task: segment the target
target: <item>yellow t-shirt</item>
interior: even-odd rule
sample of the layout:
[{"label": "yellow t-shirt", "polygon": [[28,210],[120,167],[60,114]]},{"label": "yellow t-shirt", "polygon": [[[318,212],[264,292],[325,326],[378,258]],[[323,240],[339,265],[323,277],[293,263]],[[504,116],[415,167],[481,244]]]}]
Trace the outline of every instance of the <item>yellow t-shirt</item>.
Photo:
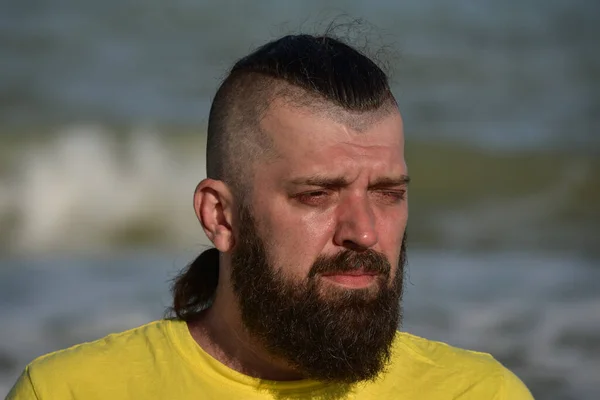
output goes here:
[{"label": "yellow t-shirt", "polygon": [[193,400],[204,399],[321,399],[325,400],[342,399],[417,399],[421,400],[458,399],[502,399],[519,400],[532,399],[531,394],[519,379],[489,355],[455,348],[439,342],[430,341],[405,333],[398,333],[393,345],[393,359],[387,369],[375,382],[361,383],[348,387],[307,380],[286,382],[267,381],[246,376],[223,365],[204,351],[193,339],[185,323],[180,321],[161,320],[124,332],[110,335],[97,341],[82,344],[40,357],[28,365],[8,396],[8,400],[36,399],[40,400],[57,399],[91,400],[162,399]]}]

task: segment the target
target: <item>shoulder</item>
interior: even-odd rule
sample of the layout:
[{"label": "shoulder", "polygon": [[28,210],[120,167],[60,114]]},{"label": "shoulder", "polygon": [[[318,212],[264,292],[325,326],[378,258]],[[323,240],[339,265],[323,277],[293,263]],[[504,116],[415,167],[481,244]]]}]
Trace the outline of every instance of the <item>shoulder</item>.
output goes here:
[{"label": "shoulder", "polygon": [[25,368],[30,382],[36,392],[43,393],[61,393],[62,388],[70,391],[69,382],[78,382],[83,386],[87,382],[97,384],[101,376],[118,376],[122,372],[130,373],[132,368],[146,364],[155,357],[168,342],[166,330],[171,321],[162,320],[153,322],[133,329],[118,333],[112,334],[97,340],[76,345],[69,348],[44,355],[34,360]]},{"label": "shoulder", "polygon": [[427,339],[405,332],[398,332],[394,342],[394,350],[403,353],[408,353],[417,358],[419,361],[439,368],[448,369],[460,368],[462,370],[473,368],[479,369],[483,368],[485,369],[489,368],[496,370],[500,365],[490,354],[471,350],[464,349],[452,346],[446,343]]},{"label": "shoulder", "polygon": [[68,348],[50,353],[37,358],[29,364],[30,370],[38,370],[43,368],[60,366],[64,368],[81,367],[80,361],[85,359],[88,364],[90,360],[98,359],[106,359],[116,354],[124,354],[138,353],[145,347],[147,348],[148,344],[160,339],[163,334],[165,325],[168,321],[156,321],[125,331],[111,334],[94,341],[78,344]]},{"label": "shoulder", "polygon": [[446,393],[453,392],[467,394],[466,398],[486,398],[523,400],[532,398],[530,393],[520,379],[489,354],[455,347],[445,343],[426,339],[404,332],[398,332],[394,342],[392,369],[401,364],[410,364],[409,369],[413,379],[419,379],[424,388],[428,388],[432,385]]}]

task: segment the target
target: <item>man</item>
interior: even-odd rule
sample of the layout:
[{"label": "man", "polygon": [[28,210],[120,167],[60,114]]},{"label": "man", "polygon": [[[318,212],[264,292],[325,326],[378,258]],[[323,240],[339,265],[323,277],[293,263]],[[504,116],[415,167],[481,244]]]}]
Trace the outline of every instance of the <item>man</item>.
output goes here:
[{"label": "man", "polygon": [[194,196],[194,210],[214,248],[203,252],[174,283],[173,317],[42,357],[29,365],[7,398],[11,399],[229,399],[532,399],[522,382],[489,355],[459,349],[396,331],[400,323],[408,210],[407,197],[408,175],[405,161],[402,119],[385,74],[374,62],[351,47],[331,37],[296,35],[270,42],[236,63],[215,96],[208,121],[207,178],[197,186]]}]

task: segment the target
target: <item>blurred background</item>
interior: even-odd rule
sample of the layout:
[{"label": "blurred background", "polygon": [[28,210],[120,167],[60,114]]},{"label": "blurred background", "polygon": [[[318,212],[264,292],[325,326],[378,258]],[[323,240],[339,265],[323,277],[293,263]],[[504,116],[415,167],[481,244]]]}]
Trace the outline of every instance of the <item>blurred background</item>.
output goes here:
[{"label": "blurred background", "polygon": [[205,129],[212,95],[232,62],[264,42],[287,33],[322,32],[335,16],[363,17],[370,23],[337,29],[389,66],[395,93],[404,116],[411,183],[409,266],[404,329],[416,334],[491,353],[521,377],[538,399],[600,399],[600,51],[600,4],[596,1],[519,0],[323,1],[162,1],[22,0],[0,4],[0,398],[5,395],[24,366],[38,355],[160,318],[169,303],[169,279],[207,244],[190,206],[194,187],[204,177]]}]

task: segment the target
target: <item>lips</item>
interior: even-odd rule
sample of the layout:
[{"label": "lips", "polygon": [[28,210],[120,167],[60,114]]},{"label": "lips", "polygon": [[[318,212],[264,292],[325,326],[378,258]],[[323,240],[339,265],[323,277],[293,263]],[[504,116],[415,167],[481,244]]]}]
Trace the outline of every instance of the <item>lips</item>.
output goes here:
[{"label": "lips", "polygon": [[369,286],[376,278],[378,274],[373,272],[367,272],[360,270],[352,270],[354,271],[349,271],[329,273],[322,275],[325,279],[336,284],[347,287],[352,288],[363,288]]}]

